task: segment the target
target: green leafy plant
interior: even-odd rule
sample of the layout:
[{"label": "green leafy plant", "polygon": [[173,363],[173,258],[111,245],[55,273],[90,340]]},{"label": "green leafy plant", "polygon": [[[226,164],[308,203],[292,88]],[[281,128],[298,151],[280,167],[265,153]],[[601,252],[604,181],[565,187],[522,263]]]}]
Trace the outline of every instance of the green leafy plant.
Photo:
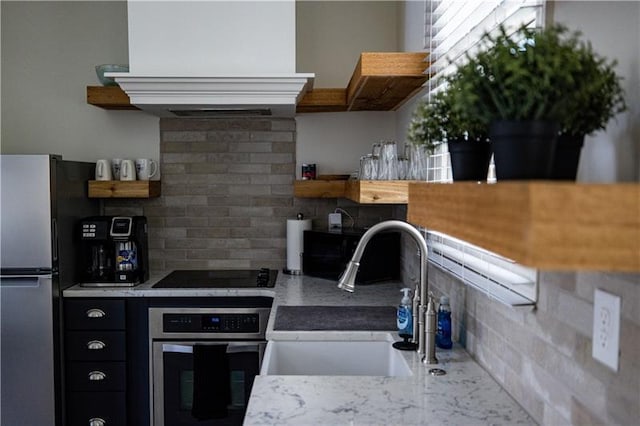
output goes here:
[{"label": "green leafy plant", "polygon": [[618,61],[608,61],[593,51],[591,44],[587,43],[582,45],[578,51],[580,67],[574,75],[576,90],[569,94],[570,101],[562,124],[562,133],[572,136],[584,136],[605,128],[610,119],[623,112],[627,109],[621,84],[621,79],[614,70]]},{"label": "green leafy plant", "polygon": [[418,145],[425,145],[431,153],[440,143],[456,140],[487,140],[487,127],[477,119],[462,117],[453,106],[454,98],[451,90],[447,89],[434,95],[430,102],[424,101],[420,102],[414,112],[409,127],[408,138],[411,143]]},{"label": "green leafy plant", "polygon": [[570,32],[564,25],[554,25],[542,31],[523,26],[510,35],[502,25],[495,36],[487,33],[482,37],[480,50],[474,55],[467,54],[467,62],[459,66],[449,80],[454,110],[465,119],[475,118],[486,126],[497,120],[541,120],[558,122],[566,133],[590,132],[604,127],[610,118],[625,108],[620,82],[613,69],[615,62],[610,63],[596,55],[588,44],[580,42],[580,32]]},{"label": "green leafy plant", "polygon": [[407,136],[408,141],[414,145],[421,145],[425,146],[428,152],[432,153],[438,145],[444,142],[445,134],[442,127],[443,118],[437,102],[430,102],[423,100],[418,103],[413,113],[409,126]]}]

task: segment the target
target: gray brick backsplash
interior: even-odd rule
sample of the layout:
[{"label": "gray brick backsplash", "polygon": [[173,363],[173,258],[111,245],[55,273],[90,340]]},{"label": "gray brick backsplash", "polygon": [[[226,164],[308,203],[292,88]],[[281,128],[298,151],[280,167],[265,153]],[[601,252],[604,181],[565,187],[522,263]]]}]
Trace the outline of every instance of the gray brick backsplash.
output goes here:
[{"label": "gray brick backsplash", "polygon": [[290,153],[250,153],[250,163],[273,164],[291,164],[294,160],[294,154]]},{"label": "gray brick backsplash", "polygon": [[207,205],[208,203],[208,197],[204,195],[178,195],[176,196],[165,196],[164,201],[166,206],[180,206]]},{"label": "gray brick backsplash", "polygon": [[[165,272],[173,269],[271,267],[279,270],[286,266],[286,219],[295,217],[299,210],[314,221],[314,225],[326,229],[327,214],[336,209],[336,200],[293,199],[293,184],[295,177],[296,123],[294,118],[242,118],[178,119],[162,118],[160,122],[160,168],[162,172],[162,196],[157,199],[140,201],[130,200],[107,200],[105,204],[112,211],[123,211],[146,215],[153,223],[151,235],[153,242],[149,254],[153,273]],[[378,210],[388,212],[385,206],[359,212],[355,207],[351,214],[360,219],[358,225],[373,222],[384,214],[374,213]]]},{"label": "gray brick backsplash", "polygon": [[257,142],[294,142],[294,132],[282,132],[272,131],[270,132],[251,132],[251,140]]},{"label": "gray brick backsplash", "polygon": [[237,142],[246,142],[251,140],[250,133],[245,131],[214,131],[206,133],[206,140],[214,142],[225,142],[228,149],[233,147]]},{"label": "gray brick backsplash", "polygon": [[238,143],[232,144],[229,148],[229,152],[254,153],[272,153],[272,142],[267,142],[261,141],[259,142],[242,143]]},{"label": "gray brick backsplash", "polygon": [[203,131],[166,131],[162,133],[162,144],[163,152],[184,152],[184,144],[196,141],[207,141],[207,132]]},{"label": "gray brick backsplash", "polygon": [[[231,146],[233,146],[236,142],[236,140],[230,140],[232,141],[221,139],[211,137],[211,132],[207,136],[207,142],[190,142],[188,148],[190,152],[222,153],[229,152]],[[233,139],[243,139],[239,136]]]},{"label": "gray brick backsplash", "polygon": [[271,119],[271,131],[290,131],[295,133],[296,127],[296,121],[284,118],[282,119]]},{"label": "gray brick backsplash", "polygon": [[[539,302],[535,309],[507,307],[472,288],[466,286],[450,275],[431,265],[429,269],[430,288],[436,295],[449,294],[451,298],[454,338],[459,341],[492,376],[541,424],[556,425],[570,424],[577,425],[592,424],[625,425],[636,424],[640,418],[640,339],[640,325],[636,321],[640,306],[640,275],[591,272],[540,272]],[[622,297],[619,372],[614,372],[592,358],[593,294],[595,287]],[[404,269],[413,269],[409,264]]]}]

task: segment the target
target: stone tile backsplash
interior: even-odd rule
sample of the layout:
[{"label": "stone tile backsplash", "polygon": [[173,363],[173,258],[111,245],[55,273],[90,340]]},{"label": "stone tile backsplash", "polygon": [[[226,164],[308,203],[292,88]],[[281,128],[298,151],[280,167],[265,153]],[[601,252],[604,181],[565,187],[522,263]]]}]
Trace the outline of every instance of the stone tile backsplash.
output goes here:
[{"label": "stone tile backsplash", "polygon": [[[299,211],[313,220],[314,228],[326,228],[328,213],[340,206],[356,218],[356,227],[368,226],[389,218],[406,219],[405,206],[360,206],[343,199],[294,199],[296,119],[263,118],[239,119],[160,119],[162,197],[146,200],[105,200],[105,214],[144,214],[149,219],[151,272],[155,274],[179,268],[248,268],[267,267],[282,269],[286,264],[286,219],[295,217]],[[465,285],[451,275],[429,265],[429,285],[436,295],[449,294],[453,311],[454,339],[463,344],[472,355],[539,423],[552,425],[573,424],[637,424],[640,414],[640,280],[639,274],[573,273],[542,272],[537,309],[510,308]],[[593,292],[596,287],[622,297],[620,370],[615,373],[591,358],[591,333],[593,309]],[[419,273],[415,245],[410,238],[403,236],[402,274],[404,283],[413,286]]]},{"label": "stone tile backsplash", "polygon": [[[578,273],[540,272],[539,301],[536,308],[511,308],[464,284],[444,271],[429,265],[429,280],[431,288],[437,296],[444,294],[451,296],[454,336],[472,355],[539,423],[548,425],[587,424],[626,425],[637,424],[640,417],[640,290],[640,274]],[[593,295],[595,287],[622,297],[620,344],[620,365],[617,374],[591,357],[592,345]]]},{"label": "stone tile backsplash", "polygon": [[[105,200],[105,214],[135,214],[147,216],[149,223],[151,273],[160,273],[175,269],[219,268],[234,269],[267,267],[281,269],[286,266],[286,219],[293,218],[299,212],[312,219],[314,228],[327,228],[327,215],[339,206],[356,218],[356,227],[368,226],[392,216],[392,208],[387,206],[359,206],[346,200],[326,199],[299,199],[293,197],[293,184],[295,177],[296,120],[292,118],[213,118],[209,119],[160,119],[160,166],[162,181],[161,198],[145,200]],[[345,224],[351,223],[346,217]]]}]

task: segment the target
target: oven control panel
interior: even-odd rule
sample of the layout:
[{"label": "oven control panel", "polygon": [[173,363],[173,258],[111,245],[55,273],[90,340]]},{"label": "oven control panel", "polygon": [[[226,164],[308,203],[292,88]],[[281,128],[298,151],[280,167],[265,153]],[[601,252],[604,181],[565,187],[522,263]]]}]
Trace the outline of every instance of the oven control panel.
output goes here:
[{"label": "oven control panel", "polygon": [[179,314],[167,313],[163,313],[163,331],[166,333],[255,333],[259,332],[260,320],[258,313],[183,313]]}]

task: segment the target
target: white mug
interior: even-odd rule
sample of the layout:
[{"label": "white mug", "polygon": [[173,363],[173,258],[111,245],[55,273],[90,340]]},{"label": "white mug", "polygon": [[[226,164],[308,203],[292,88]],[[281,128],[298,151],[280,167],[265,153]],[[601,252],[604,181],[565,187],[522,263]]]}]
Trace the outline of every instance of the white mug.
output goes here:
[{"label": "white mug", "polygon": [[120,181],[132,181],[136,180],[136,173],[134,161],[129,159],[126,159],[121,161],[120,176]]},{"label": "white mug", "polygon": [[113,180],[120,180],[120,171],[121,167],[122,159],[118,158],[113,158],[111,161],[111,166],[112,170]]},{"label": "white mug", "polygon": [[135,160],[136,171],[138,180],[148,180],[156,175],[158,169],[158,165],[153,159],[140,158]]},{"label": "white mug", "polygon": [[96,163],[95,175],[95,179],[101,181],[108,181],[112,180],[112,173],[110,161],[107,159],[99,159]]}]

